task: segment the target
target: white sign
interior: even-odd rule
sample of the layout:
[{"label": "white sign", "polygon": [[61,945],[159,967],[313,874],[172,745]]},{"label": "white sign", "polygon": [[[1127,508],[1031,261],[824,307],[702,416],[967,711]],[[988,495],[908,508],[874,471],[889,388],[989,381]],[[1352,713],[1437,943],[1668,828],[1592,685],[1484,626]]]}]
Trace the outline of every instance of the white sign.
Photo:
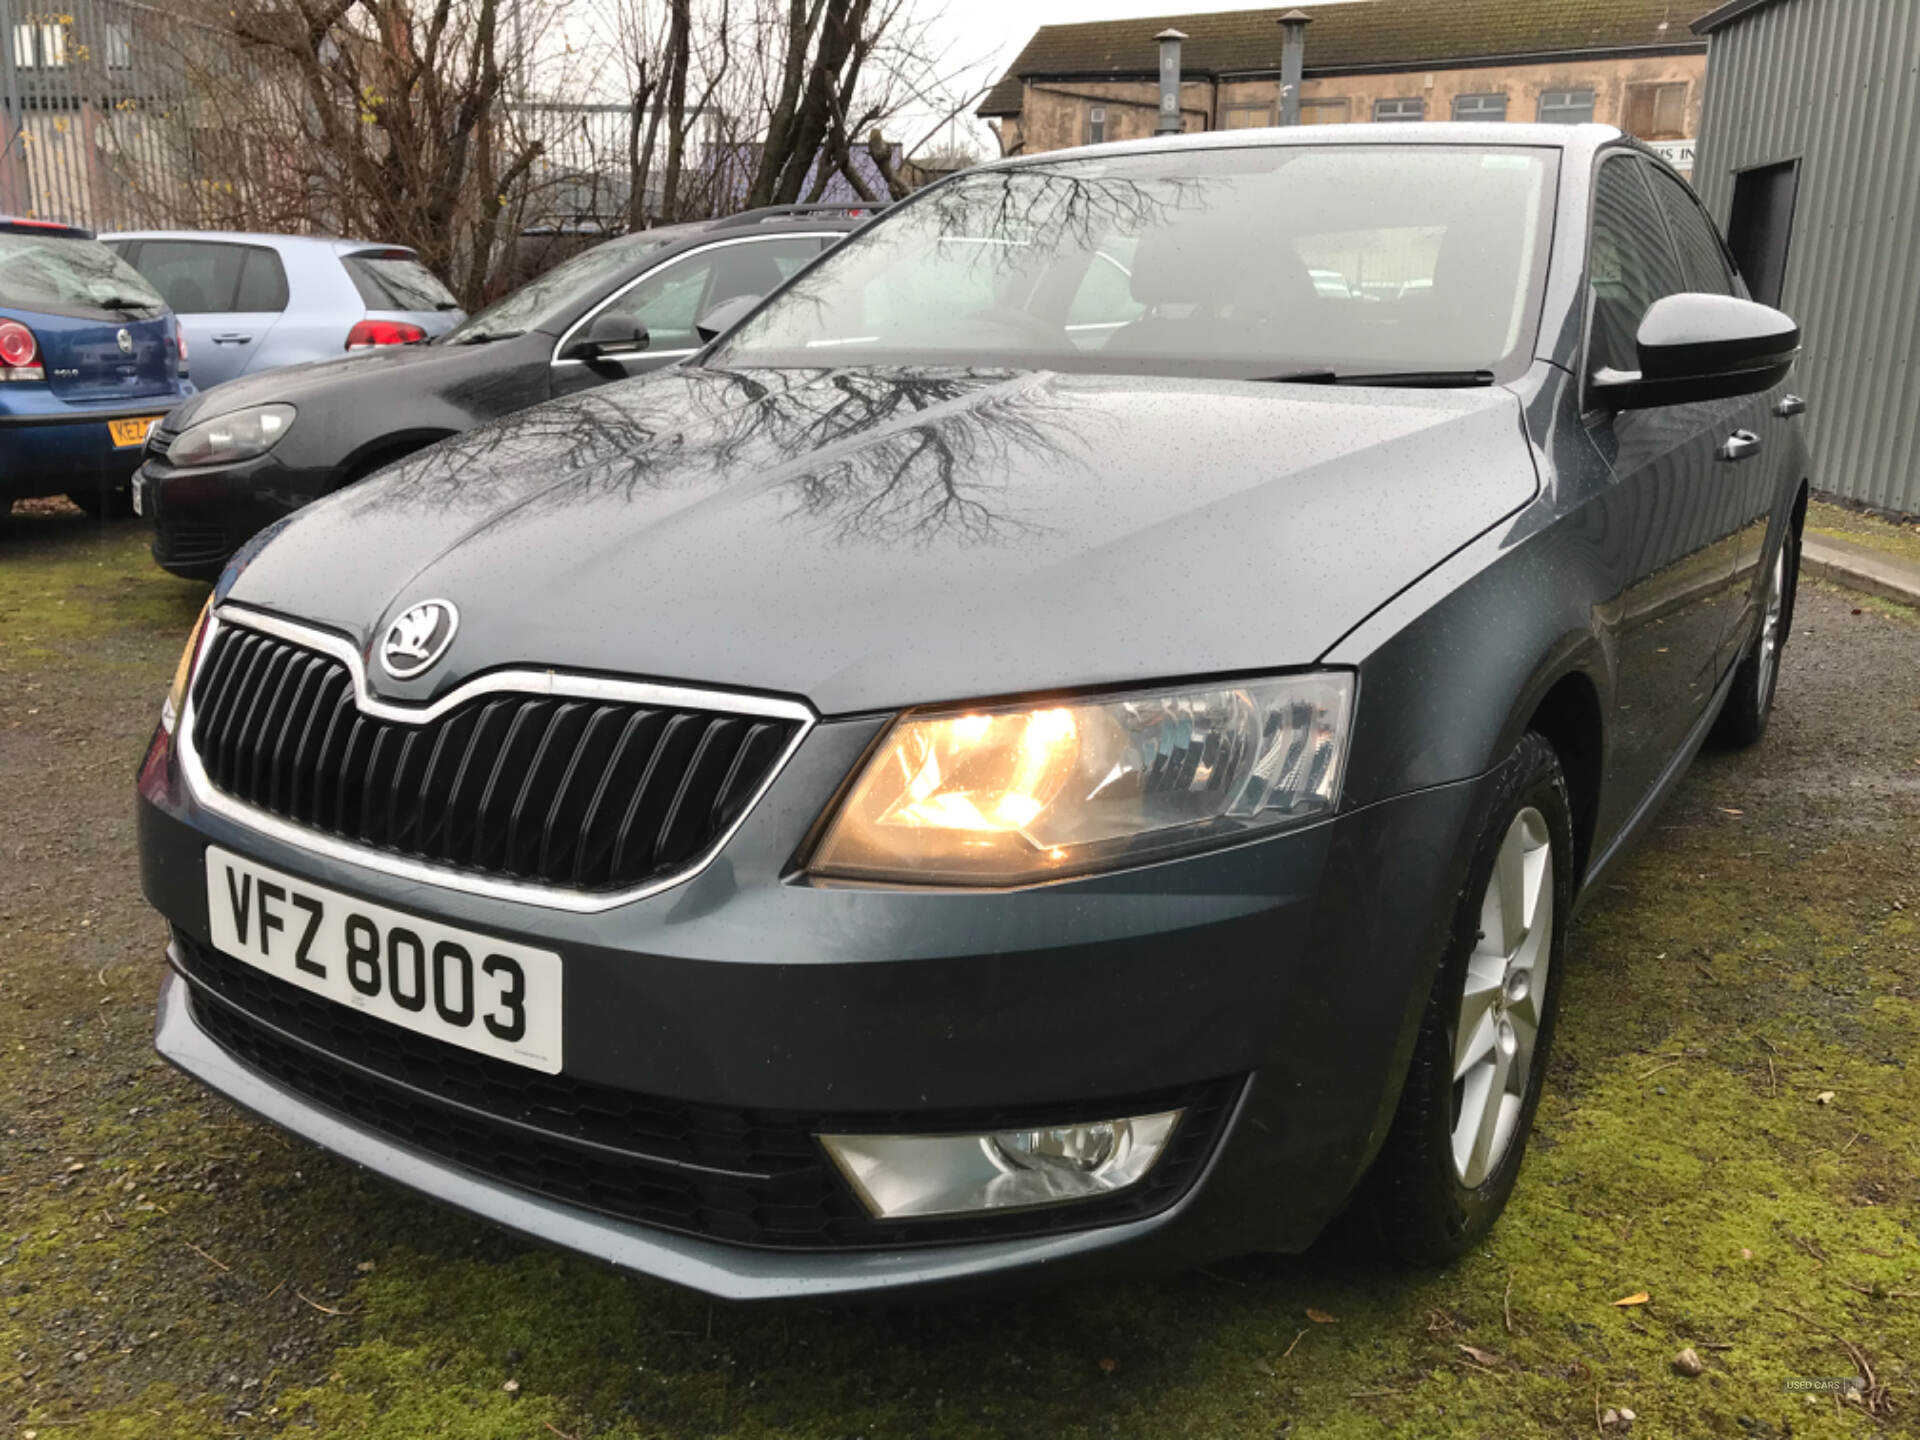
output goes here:
[{"label": "white sign", "polygon": [[1677,169],[1690,173],[1695,161],[1696,139],[1689,138],[1677,140],[1664,140],[1647,142],[1650,148]]}]

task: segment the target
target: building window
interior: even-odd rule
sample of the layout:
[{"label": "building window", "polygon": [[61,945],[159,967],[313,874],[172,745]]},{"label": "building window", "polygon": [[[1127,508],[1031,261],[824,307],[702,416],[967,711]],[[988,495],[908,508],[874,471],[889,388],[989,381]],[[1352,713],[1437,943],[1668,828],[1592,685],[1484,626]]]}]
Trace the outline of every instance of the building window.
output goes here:
[{"label": "building window", "polygon": [[1542,91],[1539,100],[1538,119],[1541,124],[1581,124],[1593,122],[1595,112],[1595,92],[1590,88]]},{"label": "building window", "polygon": [[106,45],[107,65],[110,70],[129,70],[132,65],[132,52],[133,34],[131,25],[116,23],[106,26]]},{"label": "building window", "polygon": [[13,29],[14,66],[21,70],[63,68],[67,65],[66,30],[62,24],[16,24]]},{"label": "building window", "polygon": [[1419,97],[1376,99],[1373,108],[1373,119],[1377,122],[1400,121],[1419,121],[1425,118],[1425,100]]},{"label": "building window", "polygon": [[1106,140],[1107,117],[1107,108],[1101,104],[1087,107],[1086,116],[1086,144],[1102,144]]},{"label": "building window", "polygon": [[1234,104],[1226,107],[1223,114],[1223,129],[1259,128],[1274,125],[1273,107],[1265,104]]},{"label": "building window", "polygon": [[1650,141],[1688,138],[1686,130],[1687,83],[1633,84],[1627,85],[1621,128],[1640,139]]},{"label": "building window", "polygon": [[1300,108],[1300,124],[1307,125],[1347,123],[1350,118],[1350,100],[1344,97],[1303,99]]},{"label": "building window", "polygon": [[1507,96],[1503,94],[1462,95],[1455,97],[1452,107],[1452,118],[1456,121],[1481,122],[1505,122],[1507,109]]}]

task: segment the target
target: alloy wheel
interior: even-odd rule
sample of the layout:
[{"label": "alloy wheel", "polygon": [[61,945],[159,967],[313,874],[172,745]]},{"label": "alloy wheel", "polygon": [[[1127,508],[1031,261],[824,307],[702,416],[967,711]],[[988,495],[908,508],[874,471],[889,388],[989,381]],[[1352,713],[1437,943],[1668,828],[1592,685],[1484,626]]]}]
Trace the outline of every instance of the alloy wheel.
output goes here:
[{"label": "alloy wheel", "polygon": [[1769,698],[1776,675],[1785,578],[1786,542],[1783,542],[1775,558],[1759,643],[1758,660],[1759,672],[1756,690],[1763,710]]},{"label": "alloy wheel", "polygon": [[1522,807],[1505,832],[1481,905],[1480,934],[1468,960],[1455,1031],[1451,1146],[1456,1174],[1462,1184],[1475,1189],[1497,1168],[1516,1132],[1524,1104],[1542,1016],[1553,927],[1554,887],[1552,846],[1547,821],[1538,808]]}]

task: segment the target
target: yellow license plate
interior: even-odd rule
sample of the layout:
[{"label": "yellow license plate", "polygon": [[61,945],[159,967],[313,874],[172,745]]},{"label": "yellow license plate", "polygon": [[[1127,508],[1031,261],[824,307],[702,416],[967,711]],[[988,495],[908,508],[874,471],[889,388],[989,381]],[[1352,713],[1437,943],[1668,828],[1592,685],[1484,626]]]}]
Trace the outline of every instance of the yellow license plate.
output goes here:
[{"label": "yellow license plate", "polygon": [[149,432],[160,417],[155,416],[109,421],[110,435],[115,448],[124,448],[144,444]]}]

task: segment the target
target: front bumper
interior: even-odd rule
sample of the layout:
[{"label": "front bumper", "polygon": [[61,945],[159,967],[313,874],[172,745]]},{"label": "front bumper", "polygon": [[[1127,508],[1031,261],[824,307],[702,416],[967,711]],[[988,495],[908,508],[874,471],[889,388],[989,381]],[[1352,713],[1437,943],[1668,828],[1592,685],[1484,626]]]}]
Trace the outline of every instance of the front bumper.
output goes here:
[{"label": "front bumper", "polygon": [[1127,1224],[1006,1240],[899,1250],[790,1251],[721,1243],[640,1224],[564,1203],[436,1158],[266,1079],[214,1043],[196,1021],[184,979],[170,968],[161,985],[156,1036],[157,1050],[180,1069],[259,1116],[381,1176],[522,1235],[731,1301],[843,1296],[933,1285],[959,1285],[1016,1271],[1075,1266],[1145,1239],[1178,1223],[1198,1191],[1192,1188],[1166,1212]]},{"label": "front bumper", "polygon": [[142,513],[151,516],[156,534],[151,548],[156,564],[182,578],[215,581],[228,561],[247,541],[271,524],[316,499],[331,488],[331,475],[289,469],[270,453],[230,465],[191,469],[170,467],[150,448],[132,483],[141,487]]},{"label": "front bumper", "polygon": [[1186,1265],[1252,1249],[1304,1249],[1341,1207],[1385,1132],[1460,878],[1457,841],[1476,797],[1474,781],[1400,797],[1303,830],[1124,872],[992,894],[813,886],[788,874],[789,859],[881,722],[867,719],[819,724],[711,866],[679,887],[587,916],[429,886],[311,852],[252,831],[198,805],[176,779],[143,778],[140,823],[144,889],[186,945],[209,944],[203,852],[210,842],[380,903],[560,950],[566,961],[567,1079],[687,1105],[834,1116],[952,1117],[1052,1107],[1059,1119],[1104,1117],[1110,1099],[1223,1083],[1234,1098],[1189,1180],[1154,1213],[1075,1225],[1071,1206],[1054,1210],[1049,1233],[918,1242],[889,1231],[877,1243],[778,1247],[640,1223],[546,1193],[537,1174],[515,1185],[267,1075],[215,1041],[175,976],[166,982],[157,1045],[170,1060],[251,1109],[396,1180],[525,1233],[730,1298],[844,1294],[1089,1264]]}]

